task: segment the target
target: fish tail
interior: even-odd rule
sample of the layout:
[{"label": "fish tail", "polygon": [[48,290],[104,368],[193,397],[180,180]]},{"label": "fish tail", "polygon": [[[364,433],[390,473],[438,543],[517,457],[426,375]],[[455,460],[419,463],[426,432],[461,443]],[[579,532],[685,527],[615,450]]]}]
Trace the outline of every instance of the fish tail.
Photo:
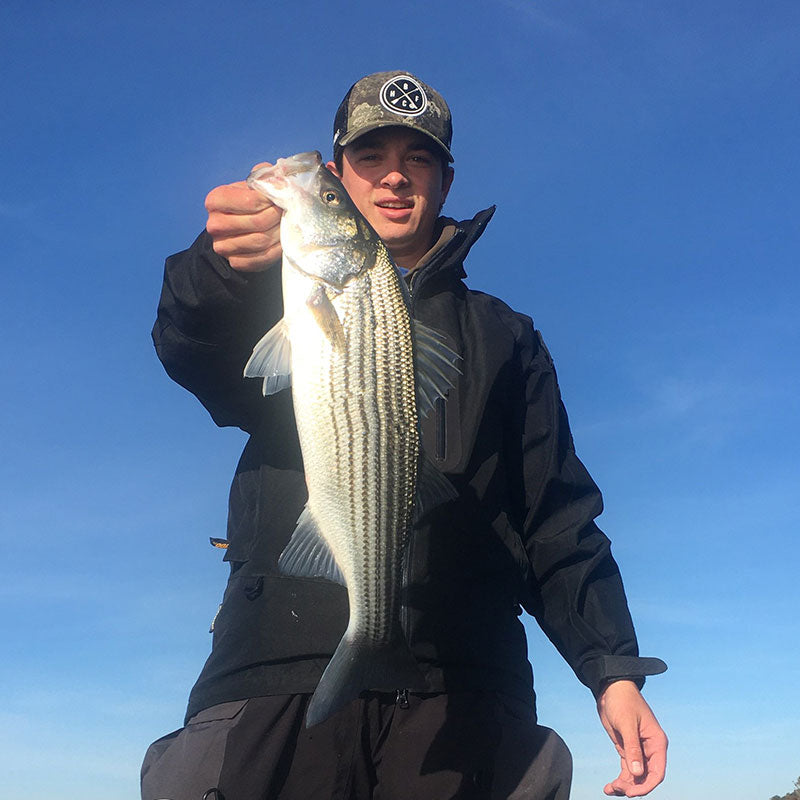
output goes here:
[{"label": "fish tail", "polygon": [[338,711],[365,691],[395,691],[399,689],[409,689],[413,691],[424,691],[426,687],[423,675],[404,638],[399,639],[377,647],[368,641],[345,637],[341,641],[323,674],[308,707],[306,717],[306,728],[318,724]]}]

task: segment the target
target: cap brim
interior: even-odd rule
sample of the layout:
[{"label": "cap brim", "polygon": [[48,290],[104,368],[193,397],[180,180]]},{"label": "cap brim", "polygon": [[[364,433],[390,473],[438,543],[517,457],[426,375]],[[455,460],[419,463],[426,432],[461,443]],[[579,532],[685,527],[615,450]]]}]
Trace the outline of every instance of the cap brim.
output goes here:
[{"label": "cap brim", "polygon": [[365,134],[377,129],[388,127],[397,127],[408,128],[424,135],[434,141],[443,152],[449,162],[454,162],[454,159],[450,151],[440,139],[426,131],[410,123],[406,123],[392,120],[381,120],[364,126],[345,134],[339,141],[335,143],[334,147],[344,147],[351,143]]}]

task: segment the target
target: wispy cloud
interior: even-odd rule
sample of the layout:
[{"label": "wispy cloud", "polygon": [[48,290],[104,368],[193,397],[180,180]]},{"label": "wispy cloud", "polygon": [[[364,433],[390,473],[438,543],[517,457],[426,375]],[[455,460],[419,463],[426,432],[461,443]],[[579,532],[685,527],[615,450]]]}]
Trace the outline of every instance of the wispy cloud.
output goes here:
[{"label": "wispy cloud", "polygon": [[36,212],[36,205],[32,202],[8,201],[0,200],[0,218],[6,219],[12,221],[18,221],[31,222],[34,220]]},{"label": "wispy cloud", "polygon": [[567,21],[562,17],[558,17],[552,13],[545,10],[542,5],[534,0],[498,0],[501,4],[517,12],[525,19],[539,29],[552,33],[564,38],[575,39],[583,35],[580,29]]},{"label": "wispy cloud", "polygon": [[646,415],[661,418],[674,418],[696,413],[698,410],[714,408],[719,409],[720,405],[729,405],[731,399],[739,396],[744,387],[733,380],[720,377],[682,376],[671,375],[662,377],[648,388],[651,403]]},{"label": "wispy cloud", "polygon": [[625,404],[599,415],[592,421],[574,426],[576,435],[581,443],[587,435],[607,435],[611,430],[617,435],[640,436],[644,429],[651,439],[661,433],[668,434],[673,447],[698,446],[715,447],[748,430],[754,423],[753,410],[777,391],[777,387],[754,383],[742,374],[725,374],[724,370],[719,370],[714,374],[702,374],[688,370],[681,373],[654,373],[647,369],[641,374],[630,378],[630,394]]},{"label": "wispy cloud", "polygon": [[630,603],[637,620],[657,628],[678,626],[682,629],[709,630],[719,631],[737,629],[740,625],[739,620],[730,614],[730,609],[716,608],[706,600],[683,600],[672,597],[655,600],[639,599],[631,596]]},{"label": "wispy cloud", "polygon": [[638,434],[645,429],[650,434],[668,432],[674,445],[716,445],[752,434],[758,426],[764,432],[771,427],[779,428],[782,414],[788,422],[792,417],[792,407],[797,407],[800,376],[795,364],[800,344],[797,332],[796,311],[787,304],[785,308],[774,308],[771,313],[760,318],[750,316],[745,330],[741,321],[720,309],[719,313],[704,313],[694,318],[687,314],[673,327],[650,331],[639,341],[624,343],[615,363],[615,397],[621,401],[618,405],[592,406],[596,412],[594,420],[575,429],[579,436],[611,430]]}]

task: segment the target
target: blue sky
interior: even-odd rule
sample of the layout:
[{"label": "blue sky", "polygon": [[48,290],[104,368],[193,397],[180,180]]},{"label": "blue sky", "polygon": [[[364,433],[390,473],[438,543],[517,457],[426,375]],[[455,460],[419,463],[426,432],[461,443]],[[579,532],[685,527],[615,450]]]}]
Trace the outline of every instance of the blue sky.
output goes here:
[{"label": "blue sky", "polygon": [[[203,196],[218,183],[241,179],[255,162],[314,148],[329,154],[333,112],[348,86],[364,73],[407,68],[443,92],[453,110],[456,179],[446,210],[463,218],[495,202],[499,211],[467,262],[470,286],[496,294],[536,319],[556,362],[579,453],[605,494],[602,522],[621,565],[643,653],[665,658],[670,672],[649,681],[645,693],[671,738],[668,780],[653,796],[666,800],[758,800],[787,792],[800,772],[796,730],[800,712],[800,625],[796,608],[800,503],[800,322],[800,201],[800,6],[793,0],[518,0],[375,3],[276,2],[4,2],[0,10],[0,231],[3,243],[0,522],[5,548],[0,585],[4,619],[0,752],[5,793],[17,799],[135,800],[140,760],[148,742],[180,725],[188,692],[211,646],[208,632],[228,571],[207,538],[224,534],[228,485],[244,438],[239,431],[217,429],[195,399],[167,380],[149,341],[165,256],[187,246],[204,225]],[[586,691],[530,625],[541,720],[562,733],[575,755],[574,799],[591,800],[616,773],[616,759]]]}]

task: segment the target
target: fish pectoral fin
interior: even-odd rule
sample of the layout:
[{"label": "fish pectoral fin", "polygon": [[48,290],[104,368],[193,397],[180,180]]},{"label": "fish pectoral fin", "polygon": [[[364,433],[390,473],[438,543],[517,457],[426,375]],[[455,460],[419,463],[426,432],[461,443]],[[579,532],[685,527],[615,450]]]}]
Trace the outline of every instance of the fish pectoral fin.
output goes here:
[{"label": "fish pectoral fin", "polygon": [[291,383],[291,348],[286,321],[282,319],[262,337],[256,345],[244,369],[244,377],[263,377],[263,392],[264,396],[270,395],[289,387]]},{"label": "fish pectoral fin", "polygon": [[457,365],[462,358],[448,346],[440,333],[418,321],[412,321],[415,350],[416,383],[418,412],[426,417],[438,397],[446,398],[447,391],[455,385],[456,376],[460,371]]},{"label": "fish pectoral fin", "polygon": [[346,586],[345,580],[328,545],[323,539],[312,513],[306,505],[298,518],[297,525],[290,541],[279,557],[278,564],[280,570],[284,575],[298,577],[321,577]]},{"label": "fish pectoral fin", "polygon": [[338,314],[322,284],[318,284],[306,300],[306,304],[317,324],[334,349],[343,349],[345,340],[344,330]]},{"label": "fish pectoral fin", "polygon": [[426,454],[422,453],[420,458],[419,473],[416,490],[413,517],[413,524],[417,523],[430,511],[440,505],[457,498],[458,493],[450,481],[430,459]]}]

